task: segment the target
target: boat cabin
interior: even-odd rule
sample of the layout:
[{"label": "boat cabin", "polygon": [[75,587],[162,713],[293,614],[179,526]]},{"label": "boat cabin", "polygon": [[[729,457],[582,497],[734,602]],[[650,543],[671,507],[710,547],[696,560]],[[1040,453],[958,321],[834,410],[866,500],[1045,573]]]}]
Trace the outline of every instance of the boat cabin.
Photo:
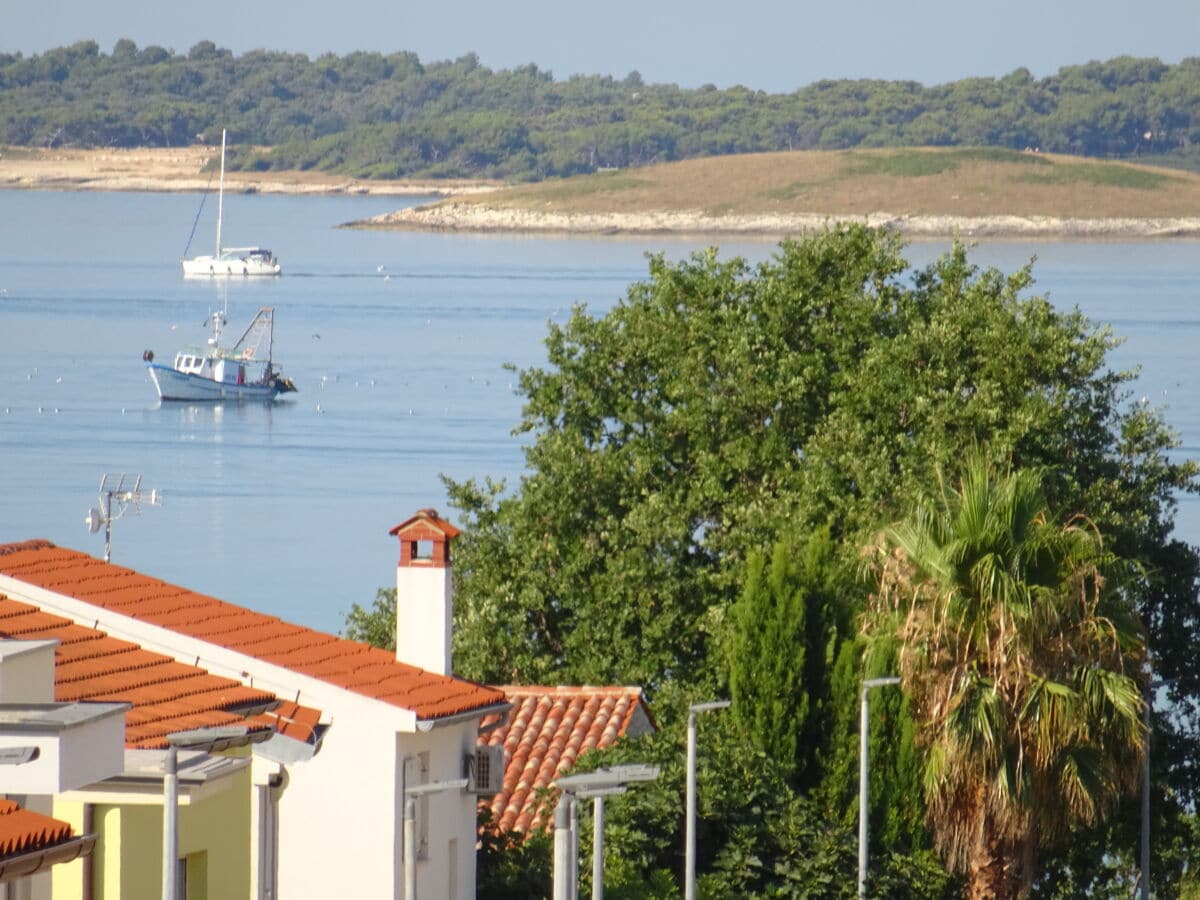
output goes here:
[{"label": "boat cabin", "polygon": [[274,255],[269,249],[257,247],[246,247],[242,248],[223,248],[218,261],[227,262],[253,261],[268,265],[276,265],[276,260]]},{"label": "boat cabin", "polygon": [[246,365],[241,361],[204,356],[195,351],[183,351],[176,355],[174,369],[182,374],[193,375],[226,384],[246,384]]}]

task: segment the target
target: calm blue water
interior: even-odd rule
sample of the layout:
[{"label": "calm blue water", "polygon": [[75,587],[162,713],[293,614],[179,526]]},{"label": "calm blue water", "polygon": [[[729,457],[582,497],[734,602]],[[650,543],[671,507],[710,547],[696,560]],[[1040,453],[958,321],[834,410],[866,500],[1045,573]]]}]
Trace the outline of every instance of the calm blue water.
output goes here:
[{"label": "calm blue water", "polygon": [[[447,507],[439,475],[517,478],[522,467],[520,444],[511,434],[520,411],[505,364],[539,364],[547,321],[564,321],[576,301],[603,312],[646,272],[645,252],[661,250],[676,259],[710,241],[647,239],[554,239],[338,230],[336,224],[398,207],[405,202],[387,198],[237,196],[226,198],[226,243],[269,245],[286,269],[282,279],[231,282],[183,281],[177,264],[200,199],[195,195],[0,192],[0,542],[42,537],[101,556],[103,535],[90,535],[82,522],[105,472],[139,473],[164,495],[164,504],[113,524],[113,560],[167,580],[327,631],[338,631],[352,602],[369,603],[379,586],[393,584],[397,548],[386,530],[423,506]],[[975,259],[1012,270],[1036,255],[1037,289],[1112,326],[1128,340],[1112,357],[1119,366],[1144,365],[1138,391],[1166,409],[1189,457],[1200,455],[1200,400],[1193,389],[1198,378],[1200,243],[1000,244],[978,247]],[[167,360],[180,345],[204,341],[206,314],[227,301],[232,338],[263,304],[276,307],[276,360],[301,391],[272,406],[159,405],[140,358],[148,347]],[[1200,544],[1200,505],[1185,500],[1180,517],[1180,534]],[[722,243],[723,250],[761,260],[772,252],[773,242]],[[209,252],[213,225],[204,218],[190,252]],[[945,247],[922,243],[909,248],[912,260],[923,263]]]}]

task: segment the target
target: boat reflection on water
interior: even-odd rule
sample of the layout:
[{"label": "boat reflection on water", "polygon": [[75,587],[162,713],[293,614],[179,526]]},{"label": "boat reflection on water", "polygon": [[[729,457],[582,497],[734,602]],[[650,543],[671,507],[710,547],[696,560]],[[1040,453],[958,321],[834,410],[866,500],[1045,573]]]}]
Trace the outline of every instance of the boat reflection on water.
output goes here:
[{"label": "boat reflection on water", "polygon": [[296,404],[290,401],[277,401],[271,403],[217,402],[202,402],[192,403],[160,400],[151,408],[163,415],[171,414],[181,426],[221,426],[227,423],[242,423],[265,424],[269,431],[275,409],[285,409]]}]

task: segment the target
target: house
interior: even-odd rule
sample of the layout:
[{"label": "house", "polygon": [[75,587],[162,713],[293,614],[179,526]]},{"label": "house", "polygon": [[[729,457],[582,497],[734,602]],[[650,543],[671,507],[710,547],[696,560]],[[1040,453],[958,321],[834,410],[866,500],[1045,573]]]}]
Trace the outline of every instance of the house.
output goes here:
[{"label": "house", "polygon": [[556,779],[570,770],[580,756],[590,750],[608,748],[621,739],[637,737],[656,729],[648,713],[642,691],[639,687],[509,686],[500,687],[513,707],[507,717],[490,716],[482,722],[480,747],[502,749],[505,760],[502,788],[488,801],[493,825],[499,831],[532,833],[552,830],[557,791],[553,786]]},{"label": "house", "polygon": [[[265,712],[280,703],[274,695],[210,673],[31,605],[0,594],[0,657],[4,647],[38,645],[52,649],[52,656],[43,661],[44,680],[28,664],[3,682],[46,683],[45,698],[90,707],[109,707],[119,700],[123,726],[117,733],[117,761],[106,770],[53,788],[53,813],[94,840],[93,856],[53,870],[53,892],[56,897],[86,896],[90,892],[93,897],[158,896],[161,886],[161,857],[146,850],[161,846],[164,765],[168,734],[198,729],[244,724],[250,732],[280,733],[279,742],[293,742],[301,739],[294,723],[286,719],[287,705]],[[247,758],[211,757],[201,751],[184,752],[180,764],[180,821],[184,837],[182,882],[206,886],[211,896],[236,896],[251,883],[251,761]],[[98,748],[93,740],[89,755],[96,756]],[[303,737],[315,744],[316,731]]]},{"label": "house", "polygon": [[109,776],[121,769],[124,704],[111,703],[82,704],[53,702],[53,641],[0,641],[0,791],[17,796],[0,800],[0,891],[7,900],[32,900],[50,896],[50,867],[91,855],[96,842],[95,834],[76,834],[70,824],[45,814],[52,802],[52,795]]},{"label": "house", "polygon": [[[140,687],[170,698],[154,715],[140,703],[126,717],[128,753],[155,752],[152,743],[165,737],[158,717],[174,714],[178,681],[197,678],[196,690],[228,691],[228,702],[214,702],[208,710],[183,709],[189,729],[203,717],[228,716],[274,734],[243,759],[225,760],[222,778],[245,780],[242,786],[218,791],[193,784],[198,810],[205,799],[225,798],[231,808],[192,824],[180,819],[181,867],[192,893],[206,887],[208,896],[298,897],[402,897],[406,876],[415,880],[423,896],[473,898],[476,824],[475,795],[461,786],[465,769],[474,762],[480,722],[509,708],[503,691],[452,676],[449,646],[451,612],[450,543],[458,531],[431,510],[424,510],[391,530],[399,540],[397,655],[286,622],[39,540],[0,548],[0,634],[18,634],[21,617],[55,617],[57,627],[86,643],[80,628],[98,632],[138,670],[158,668],[161,678]],[[161,793],[161,765],[131,761],[121,776],[67,795],[58,802],[74,817],[88,807],[119,819],[101,832],[124,841],[153,830]],[[236,832],[244,819],[251,836],[244,862],[249,894],[220,892],[206,852],[188,844],[202,829],[211,841]],[[64,656],[57,692],[68,697],[74,679],[84,684],[94,671],[111,678],[104,656],[72,658],[74,642],[61,638]],[[404,856],[404,799],[416,794],[415,860]],[[103,890],[109,876],[107,859],[100,851],[88,887]],[[154,896],[144,878],[103,896]],[[125,695],[116,680],[88,696],[112,699]]]}]

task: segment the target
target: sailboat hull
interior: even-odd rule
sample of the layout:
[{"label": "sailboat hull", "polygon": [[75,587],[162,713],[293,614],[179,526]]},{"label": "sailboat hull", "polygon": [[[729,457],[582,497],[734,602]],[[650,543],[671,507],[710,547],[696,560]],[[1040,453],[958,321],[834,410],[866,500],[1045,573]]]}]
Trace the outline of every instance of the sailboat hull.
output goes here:
[{"label": "sailboat hull", "polygon": [[251,383],[241,384],[221,382],[195,374],[183,373],[165,365],[147,364],[148,372],[162,401],[256,401],[261,402],[274,400],[281,391],[282,386],[277,379],[267,383]]},{"label": "sailboat hull", "polygon": [[265,251],[258,251],[252,254],[234,255],[227,252],[218,257],[212,256],[201,256],[182,260],[183,274],[189,277],[267,276],[276,276],[281,274],[281,266],[273,255]]}]

